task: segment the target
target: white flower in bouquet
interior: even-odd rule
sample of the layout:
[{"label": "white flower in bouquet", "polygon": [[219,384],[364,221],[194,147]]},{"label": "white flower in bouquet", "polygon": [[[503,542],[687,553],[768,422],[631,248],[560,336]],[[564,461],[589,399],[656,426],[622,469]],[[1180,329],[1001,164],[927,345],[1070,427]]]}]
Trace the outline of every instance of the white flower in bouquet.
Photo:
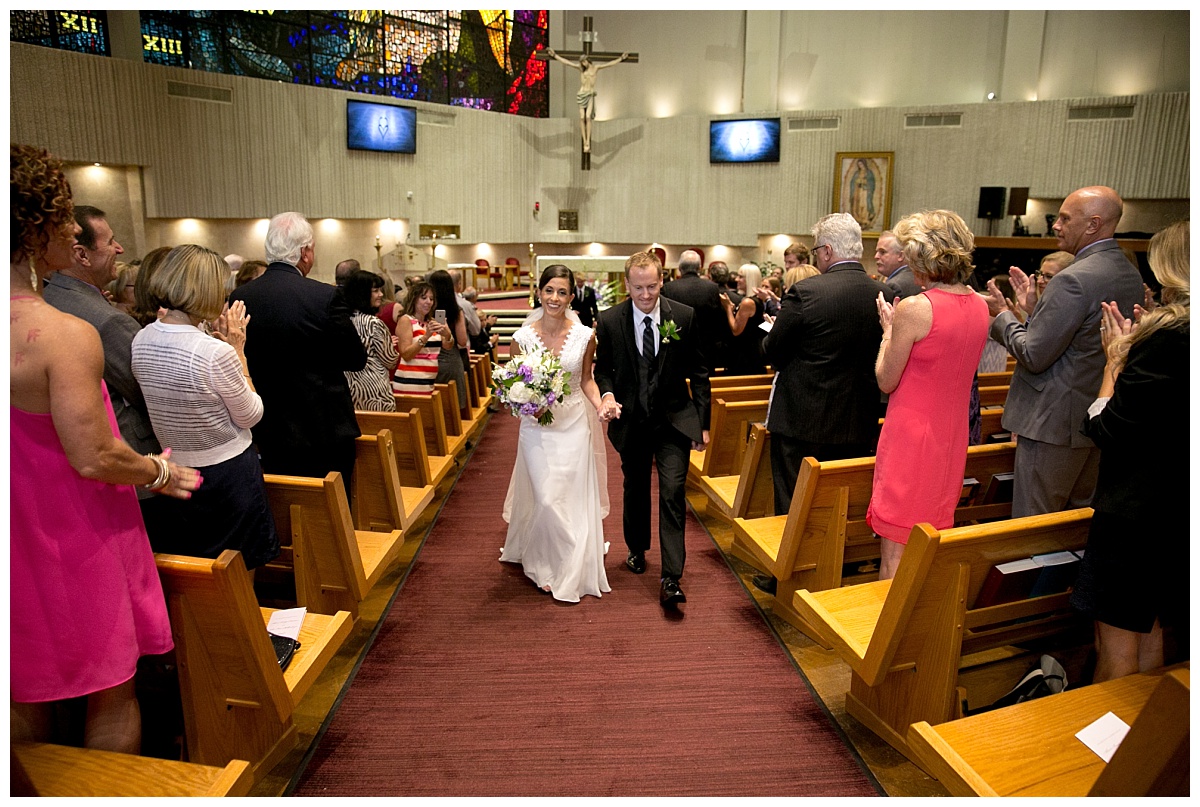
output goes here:
[{"label": "white flower in bouquet", "polygon": [[497,397],[508,406],[514,417],[528,416],[535,417],[540,425],[548,425],[553,422],[552,407],[570,394],[569,378],[571,374],[564,370],[559,360],[546,350],[537,350],[531,353],[519,356],[493,370]]}]

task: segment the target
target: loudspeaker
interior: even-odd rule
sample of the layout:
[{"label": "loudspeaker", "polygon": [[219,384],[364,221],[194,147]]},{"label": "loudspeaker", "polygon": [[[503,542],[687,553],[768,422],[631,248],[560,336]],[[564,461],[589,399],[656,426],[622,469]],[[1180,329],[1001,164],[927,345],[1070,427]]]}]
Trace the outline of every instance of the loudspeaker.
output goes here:
[{"label": "loudspeaker", "polygon": [[1009,193],[1007,215],[1014,216],[1024,216],[1026,212],[1029,191],[1029,187],[1011,187]]},{"label": "loudspeaker", "polygon": [[977,217],[984,219],[999,219],[1004,217],[1006,187],[981,187],[980,191]]}]

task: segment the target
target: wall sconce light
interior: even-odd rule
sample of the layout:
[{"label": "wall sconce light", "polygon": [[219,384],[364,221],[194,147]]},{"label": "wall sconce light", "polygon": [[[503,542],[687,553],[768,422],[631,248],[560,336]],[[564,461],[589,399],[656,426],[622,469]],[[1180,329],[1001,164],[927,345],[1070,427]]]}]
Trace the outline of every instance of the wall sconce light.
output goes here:
[{"label": "wall sconce light", "polygon": [[986,96],[986,100],[993,101],[997,100],[997,94],[994,92],[988,92]]},{"label": "wall sconce light", "polygon": [[536,216],[539,212],[540,214],[540,201],[535,201],[533,211]]}]

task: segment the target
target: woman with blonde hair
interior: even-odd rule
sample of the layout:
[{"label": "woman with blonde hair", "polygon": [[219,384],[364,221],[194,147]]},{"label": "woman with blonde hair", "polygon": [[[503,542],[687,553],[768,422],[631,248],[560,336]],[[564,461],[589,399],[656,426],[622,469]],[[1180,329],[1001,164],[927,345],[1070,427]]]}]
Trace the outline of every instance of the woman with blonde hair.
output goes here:
[{"label": "woman with blonde hair", "polygon": [[782,285],[785,293],[792,288],[793,285],[803,280],[820,274],[819,270],[814,266],[808,263],[804,263],[797,266],[789,268],[785,272]]},{"label": "woman with blonde hair", "polygon": [[167,609],[133,485],[174,497],[187,497],[201,483],[196,471],[171,461],[169,448],[160,455],[140,455],[121,439],[103,376],[104,354],[96,328],[49,305],[42,298],[40,277],[71,266],[76,232],[70,189],[60,162],[41,149],[10,145],[10,640],[10,737],[43,742],[78,742],[55,733],[75,709],[58,710],[73,698],[86,700],[85,747],[139,754],[142,724],[133,681],[140,656],[167,653],[173,646]]},{"label": "woman with blonde hair", "polygon": [[908,215],[893,229],[922,292],[892,305],[881,292],[876,300],[883,334],[875,369],[880,390],[890,396],[877,450],[872,495],[866,519],[881,541],[880,579],[893,578],[913,525],[926,522],[941,530],[953,526],[954,511],[961,494],[969,435],[969,415],[974,376],[988,335],[989,316],[986,302],[966,283],[972,272],[973,236],[963,220],[953,211],[937,210]]},{"label": "woman with blonde hair", "polygon": [[152,306],[149,293],[149,284],[154,274],[172,248],[168,246],[163,246],[150,251],[143,257],[135,280],[134,295],[134,302],[130,311],[131,315],[143,328],[157,318],[158,309]]},{"label": "woman with blonde hair", "polygon": [[[135,336],[132,347],[132,370],[143,392],[154,431],[162,445],[172,445],[178,458],[199,469],[206,484],[189,501],[175,503],[172,528],[150,536],[155,551],[214,558],[227,548],[241,551],[247,568],[253,569],[275,558],[281,550],[267,501],[263,474],[249,431],[262,417],[263,405],[251,382],[245,355],[246,327],[250,319],[241,301],[225,306],[225,282],[231,272],[223,258],[211,250],[190,243],[170,250],[153,275],[147,289],[149,306],[164,313]],[[211,335],[200,328],[212,321]]]},{"label": "woman with blonde hair", "polygon": [[765,307],[756,292],[762,283],[762,274],[758,266],[752,263],[745,263],[736,272],[737,291],[743,296],[735,307],[726,292],[719,295],[725,309],[732,336],[729,347],[727,364],[724,375],[749,375],[765,373],[766,364],[761,346],[765,332],[758,326],[764,321]]},{"label": "woman with blonde hair", "polygon": [[131,313],[135,298],[134,291],[136,278],[139,270],[139,266],[118,261],[115,265],[117,272],[116,278],[104,287],[106,294],[113,306],[127,313]]},{"label": "woman with blonde hair", "polygon": [[1172,626],[1185,649],[1189,626],[1189,476],[1154,448],[1155,437],[1186,432],[1190,417],[1190,224],[1186,221],[1170,225],[1150,239],[1148,265],[1162,285],[1161,305],[1150,311],[1135,305],[1136,323],[1122,317],[1116,302],[1102,303],[1101,338],[1107,358],[1097,399],[1089,409],[1081,431],[1101,449],[1098,479],[1092,502],[1094,513],[1081,569],[1071,597],[1072,605],[1095,620],[1096,669],[1093,681],[1099,682],[1162,666],[1165,660],[1163,626]]}]

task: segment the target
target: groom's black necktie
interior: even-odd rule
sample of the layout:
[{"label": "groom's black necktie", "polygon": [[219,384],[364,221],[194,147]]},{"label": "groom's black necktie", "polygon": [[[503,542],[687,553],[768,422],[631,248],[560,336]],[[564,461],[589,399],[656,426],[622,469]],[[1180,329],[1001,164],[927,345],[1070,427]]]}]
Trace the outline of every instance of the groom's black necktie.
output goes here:
[{"label": "groom's black necktie", "polygon": [[656,378],[655,356],[656,334],[652,318],[648,316],[643,318],[643,328],[641,336],[641,358],[639,370],[640,383],[639,398],[644,412],[649,416],[651,412],[651,402],[654,390]]}]

